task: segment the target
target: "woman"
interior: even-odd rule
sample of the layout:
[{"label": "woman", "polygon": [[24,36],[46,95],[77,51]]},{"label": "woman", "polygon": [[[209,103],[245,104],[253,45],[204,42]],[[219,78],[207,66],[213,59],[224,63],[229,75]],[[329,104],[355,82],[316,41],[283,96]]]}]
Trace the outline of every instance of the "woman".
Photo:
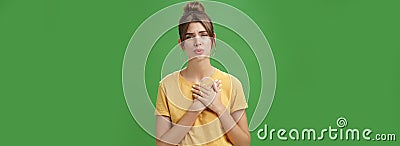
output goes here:
[{"label": "woman", "polygon": [[179,31],[180,38],[178,40],[183,51],[185,51],[188,57],[188,62],[187,67],[182,70],[172,73],[164,78],[160,82],[156,104],[156,135],[157,139],[156,144],[161,145],[250,145],[250,137],[245,109],[247,105],[241,84],[238,79],[211,66],[210,61],[210,55],[215,46],[215,40],[216,36],[213,29],[213,24],[208,16],[205,12],[202,4],[198,2],[189,2],[184,7],[184,13],[180,20]]}]

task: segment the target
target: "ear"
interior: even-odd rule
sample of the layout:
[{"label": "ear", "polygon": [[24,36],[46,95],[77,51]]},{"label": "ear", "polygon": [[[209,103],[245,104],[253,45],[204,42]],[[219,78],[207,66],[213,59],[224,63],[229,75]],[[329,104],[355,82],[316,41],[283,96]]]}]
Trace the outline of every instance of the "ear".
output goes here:
[{"label": "ear", "polygon": [[183,47],[181,43],[181,39],[179,37],[178,39],[178,43],[181,48],[182,50],[183,48]]},{"label": "ear", "polygon": [[216,34],[215,32],[213,36],[214,40],[214,48],[216,45]]}]

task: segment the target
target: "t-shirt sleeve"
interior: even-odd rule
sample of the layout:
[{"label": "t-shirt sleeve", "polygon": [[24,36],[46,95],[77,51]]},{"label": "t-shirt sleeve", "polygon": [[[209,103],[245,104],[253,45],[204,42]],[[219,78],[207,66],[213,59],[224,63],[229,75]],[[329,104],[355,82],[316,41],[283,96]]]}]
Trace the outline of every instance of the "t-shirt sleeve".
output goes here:
[{"label": "t-shirt sleeve", "polygon": [[232,88],[232,93],[230,110],[231,112],[232,113],[238,110],[245,109],[248,107],[245,96],[243,90],[241,82],[235,77],[233,76],[231,76]]},{"label": "t-shirt sleeve", "polygon": [[161,82],[158,88],[158,94],[156,102],[156,106],[155,115],[161,115],[170,117],[169,109],[167,104],[167,100],[164,88],[163,89],[163,85]]}]

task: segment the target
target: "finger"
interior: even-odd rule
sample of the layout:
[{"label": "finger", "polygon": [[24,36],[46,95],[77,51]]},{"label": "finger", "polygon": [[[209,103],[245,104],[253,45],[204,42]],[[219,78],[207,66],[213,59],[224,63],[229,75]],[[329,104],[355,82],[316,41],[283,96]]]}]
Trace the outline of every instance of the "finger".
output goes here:
[{"label": "finger", "polygon": [[222,91],[222,84],[219,84],[218,89],[220,91]]},{"label": "finger", "polygon": [[217,81],[216,83],[217,87],[220,87],[222,84],[222,82]]},{"label": "finger", "polygon": [[207,94],[205,95],[210,95],[212,91],[213,90],[208,89],[208,88],[203,86],[199,86],[201,92]]},{"label": "finger", "polygon": [[195,84],[191,86],[193,87],[191,88],[195,89],[200,90],[200,86],[197,84]]},{"label": "finger", "polygon": [[202,95],[201,91],[200,91],[196,89],[192,89],[193,94],[195,94],[199,96],[203,96]]},{"label": "finger", "polygon": [[208,88],[202,85],[195,84],[191,87],[194,89],[196,89],[200,91],[209,91],[209,89],[206,89]]},{"label": "finger", "polygon": [[204,98],[198,95],[194,94],[193,96],[195,96],[195,99],[199,100],[200,102],[204,104],[207,103],[207,100]]},{"label": "finger", "polygon": [[202,84],[198,86],[201,88],[205,88],[203,89],[209,91],[212,87],[213,86],[204,85],[206,84]]},{"label": "finger", "polygon": [[222,83],[221,80],[216,80],[214,81],[217,86],[217,87]]},{"label": "finger", "polygon": [[210,93],[201,87],[202,86],[193,85],[192,87],[192,91],[199,95],[199,96],[203,96],[201,97],[209,95]]},{"label": "finger", "polygon": [[212,86],[215,92],[219,92],[218,86],[220,86],[216,84],[218,83],[214,82]]},{"label": "finger", "polygon": [[196,99],[202,102],[202,103],[206,103],[207,100],[203,97],[202,96],[195,93],[191,94],[193,95],[194,99]]},{"label": "finger", "polygon": [[222,84],[222,81],[220,80],[216,80],[216,82],[215,82],[217,85],[218,86]]},{"label": "finger", "polygon": [[193,94],[194,99],[198,99],[202,97],[197,94],[193,93],[192,96]]},{"label": "finger", "polygon": [[220,80],[215,80],[216,88],[214,86],[214,91],[215,91],[218,92],[216,91],[221,92],[222,90],[222,81]]}]

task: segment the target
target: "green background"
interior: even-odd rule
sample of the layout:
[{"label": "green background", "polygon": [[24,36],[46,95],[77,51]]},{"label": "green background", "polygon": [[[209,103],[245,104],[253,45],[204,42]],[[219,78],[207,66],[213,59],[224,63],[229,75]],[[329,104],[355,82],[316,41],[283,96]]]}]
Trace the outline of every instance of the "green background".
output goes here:
[{"label": "green background", "polygon": [[[179,1],[138,1],[126,0],[104,1],[53,1],[49,0],[23,1],[0,0],[0,62],[1,66],[0,113],[0,145],[155,145],[155,140],[137,125],[126,105],[122,88],[122,64],[125,50],[130,39],[134,32],[143,21],[157,11]],[[321,129],[336,125],[336,119],[342,116],[347,118],[349,128],[370,128],[375,133],[395,133],[398,139],[400,135],[399,101],[400,93],[400,48],[398,43],[400,31],[400,2],[395,0],[338,0],[334,1],[322,0],[276,0],[272,1],[221,1],[239,9],[251,17],[259,26],[268,40],[275,58],[277,73],[277,83],[276,94],[271,108],[263,124],[267,123],[270,128],[299,128],[310,128]],[[322,141],[302,141],[258,140],[255,130],[252,134],[252,145],[319,145],[323,144],[336,145],[398,145],[400,141],[332,141],[327,138]],[[246,53],[246,45],[241,43],[240,38],[225,28],[216,25],[217,36],[237,50],[242,51],[241,57],[246,58],[247,68],[258,68],[251,55]],[[151,53],[166,53],[162,46],[176,45],[177,30],[171,30],[159,40]],[[154,87],[160,79],[159,74],[154,78],[146,76],[147,87]],[[248,113],[251,116],[256,104],[256,98],[250,97]],[[148,68],[158,71],[162,64],[153,59],[154,67]],[[258,83],[253,83],[251,96],[256,94]],[[150,88],[149,93],[154,100],[156,89]],[[252,76],[250,80],[256,80],[258,76]]]}]

